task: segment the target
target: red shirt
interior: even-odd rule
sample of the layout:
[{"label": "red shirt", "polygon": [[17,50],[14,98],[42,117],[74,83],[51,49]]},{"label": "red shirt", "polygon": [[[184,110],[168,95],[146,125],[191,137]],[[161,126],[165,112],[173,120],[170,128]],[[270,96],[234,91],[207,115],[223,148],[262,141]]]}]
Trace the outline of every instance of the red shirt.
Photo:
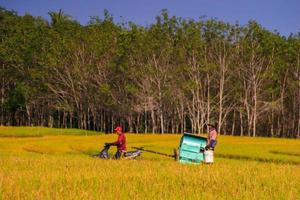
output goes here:
[{"label": "red shirt", "polygon": [[116,142],[113,143],[116,144],[118,149],[118,150],[122,151],[126,151],[126,138],[124,133],[122,133],[118,135],[118,138]]}]

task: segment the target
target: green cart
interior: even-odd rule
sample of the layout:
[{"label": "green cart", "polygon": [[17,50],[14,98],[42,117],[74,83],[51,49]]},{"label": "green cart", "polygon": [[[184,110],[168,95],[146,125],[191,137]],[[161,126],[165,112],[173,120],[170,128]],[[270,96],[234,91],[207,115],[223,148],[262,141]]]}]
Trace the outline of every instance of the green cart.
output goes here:
[{"label": "green cart", "polygon": [[207,138],[196,135],[195,135],[188,133],[184,133],[181,139],[179,146],[178,152],[178,156],[177,158],[180,163],[193,163],[198,164],[204,161],[204,149],[207,143]]}]

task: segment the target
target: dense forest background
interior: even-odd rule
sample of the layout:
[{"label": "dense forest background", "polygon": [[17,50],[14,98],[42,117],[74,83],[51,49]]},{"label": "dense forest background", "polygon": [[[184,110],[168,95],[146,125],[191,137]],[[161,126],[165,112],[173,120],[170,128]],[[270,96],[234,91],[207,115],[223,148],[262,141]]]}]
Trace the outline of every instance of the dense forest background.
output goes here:
[{"label": "dense forest background", "polygon": [[87,25],[82,25],[61,10],[57,12],[49,12],[51,21],[29,15],[20,16],[15,12],[0,8],[0,50],[1,84],[0,125],[67,127],[111,132],[115,126],[121,124],[127,131],[139,133],[180,133],[186,131],[197,133],[205,132],[205,123],[218,122],[218,131],[222,134],[256,136],[299,137],[300,133],[300,33],[283,36],[277,32],[267,30],[255,21],[249,21],[246,25],[230,24],[219,20],[202,17],[197,20],[185,19],[169,15],[164,9],[154,23],[146,27],[139,26],[131,22],[115,23],[108,11],[104,11],[104,17],[92,17]]}]

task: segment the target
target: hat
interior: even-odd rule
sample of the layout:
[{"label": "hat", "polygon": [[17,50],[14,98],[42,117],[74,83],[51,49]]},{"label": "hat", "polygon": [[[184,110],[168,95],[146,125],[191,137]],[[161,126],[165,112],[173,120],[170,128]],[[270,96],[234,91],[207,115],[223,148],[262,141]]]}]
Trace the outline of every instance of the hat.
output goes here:
[{"label": "hat", "polygon": [[122,128],[123,127],[119,126],[114,129],[116,132],[122,132]]}]

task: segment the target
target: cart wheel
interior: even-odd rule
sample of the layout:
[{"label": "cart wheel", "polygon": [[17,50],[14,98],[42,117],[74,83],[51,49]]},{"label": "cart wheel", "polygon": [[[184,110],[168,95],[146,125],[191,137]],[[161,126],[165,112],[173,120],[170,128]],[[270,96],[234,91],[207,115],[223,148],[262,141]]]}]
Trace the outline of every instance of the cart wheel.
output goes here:
[{"label": "cart wheel", "polygon": [[178,161],[178,149],[174,149],[174,157],[175,161]]}]

